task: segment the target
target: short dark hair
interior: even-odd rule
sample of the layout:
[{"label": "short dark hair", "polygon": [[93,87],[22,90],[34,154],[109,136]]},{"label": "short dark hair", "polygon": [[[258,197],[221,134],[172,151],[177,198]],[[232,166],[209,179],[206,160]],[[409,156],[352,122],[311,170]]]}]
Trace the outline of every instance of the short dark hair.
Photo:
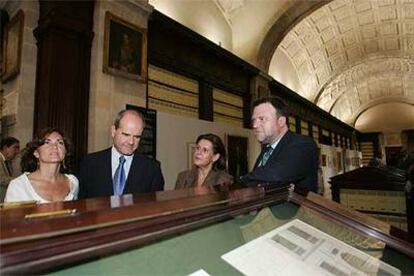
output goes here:
[{"label": "short dark hair", "polygon": [[4,147],[9,147],[17,143],[18,144],[19,144],[19,140],[17,138],[13,137],[5,137],[5,138],[1,140],[0,146],[0,150],[4,149]]},{"label": "short dark hair", "polygon": [[276,109],[276,113],[277,117],[284,117],[288,118],[289,114],[289,110],[288,106],[281,98],[274,96],[269,96],[267,97],[260,98],[253,102],[252,109],[261,104],[268,103],[269,103]]},{"label": "short dark hair", "polygon": [[219,159],[214,162],[213,165],[213,169],[216,170],[226,170],[226,153],[224,145],[221,139],[217,135],[209,133],[205,134],[203,134],[197,137],[196,142],[197,143],[201,140],[206,140],[211,142],[213,146],[213,153],[216,154],[220,154],[220,155]]},{"label": "short dark hair", "polygon": [[144,115],[140,112],[136,110],[132,109],[126,109],[119,111],[116,116],[114,122],[115,129],[117,129],[119,128],[121,119],[122,119],[126,112],[132,112],[134,113],[142,119],[144,128],[145,128],[145,119]]},{"label": "short dark hair", "polygon": [[59,133],[62,137],[63,141],[65,145],[66,151],[65,157],[62,163],[64,163],[60,167],[60,173],[68,173],[72,172],[73,158],[73,150],[72,145],[69,140],[60,129],[56,128],[49,127],[39,131],[33,140],[27,143],[22,155],[21,162],[21,167],[23,172],[33,172],[37,170],[38,166],[38,161],[34,154],[35,150],[41,146],[45,144],[45,138],[52,133],[55,132]]}]

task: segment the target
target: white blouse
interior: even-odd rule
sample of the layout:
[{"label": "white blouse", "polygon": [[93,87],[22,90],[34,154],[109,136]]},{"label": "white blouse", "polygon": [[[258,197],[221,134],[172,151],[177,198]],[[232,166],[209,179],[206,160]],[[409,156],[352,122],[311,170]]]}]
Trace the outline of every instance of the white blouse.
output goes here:
[{"label": "white blouse", "polygon": [[[39,203],[47,203],[51,201],[43,199],[35,190],[31,184],[27,176],[30,174],[26,172],[11,181],[7,189],[5,198],[5,202],[31,201],[36,201]],[[79,190],[79,184],[78,180],[74,175],[70,174],[64,174],[69,180],[70,186],[70,190],[64,199],[64,201],[68,201],[77,199],[77,197]]]}]

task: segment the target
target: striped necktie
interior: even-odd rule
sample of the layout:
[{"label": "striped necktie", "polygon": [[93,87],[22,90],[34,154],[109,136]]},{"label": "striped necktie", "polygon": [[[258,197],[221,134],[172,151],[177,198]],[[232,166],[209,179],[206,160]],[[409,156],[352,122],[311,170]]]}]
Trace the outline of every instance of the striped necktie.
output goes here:
[{"label": "striped necktie", "polygon": [[264,150],[264,155],[263,153],[262,159],[260,165],[260,166],[264,166],[267,162],[269,158],[273,151],[273,149],[269,144]]}]

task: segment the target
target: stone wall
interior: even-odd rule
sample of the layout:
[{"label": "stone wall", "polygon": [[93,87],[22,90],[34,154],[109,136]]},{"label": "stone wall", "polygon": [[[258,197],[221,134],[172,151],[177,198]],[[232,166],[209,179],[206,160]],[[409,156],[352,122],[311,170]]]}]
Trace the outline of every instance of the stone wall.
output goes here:
[{"label": "stone wall", "polygon": [[24,14],[24,25],[21,62],[20,67],[20,73],[16,76],[2,83],[3,95],[4,96],[3,103],[2,118],[5,125],[2,131],[2,136],[14,136],[20,140],[22,145],[29,141],[32,137],[33,129],[33,121],[35,86],[36,73],[37,51],[36,40],[33,34],[34,27],[36,28],[39,15],[38,1],[8,1],[1,4],[0,7],[7,11],[11,19],[21,9]]},{"label": "stone wall", "polygon": [[146,106],[146,96],[147,90],[146,83],[141,82],[103,73],[103,59],[104,43],[105,21],[105,14],[108,10],[113,14],[133,24],[141,27],[147,29],[148,14],[152,11],[152,7],[145,1],[134,1],[96,1],[94,16],[94,28],[93,26],[94,37],[92,45],[90,85],[88,148],[88,152],[92,152],[103,149],[111,145],[112,141],[110,135],[110,127],[116,114],[119,110],[124,109],[126,104],[130,104],[138,106]]}]

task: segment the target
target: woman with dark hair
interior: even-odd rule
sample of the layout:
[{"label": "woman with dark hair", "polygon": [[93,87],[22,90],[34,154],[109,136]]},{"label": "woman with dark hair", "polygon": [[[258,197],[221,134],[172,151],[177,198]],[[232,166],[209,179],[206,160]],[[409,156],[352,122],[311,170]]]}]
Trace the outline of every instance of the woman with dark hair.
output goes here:
[{"label": "woman with dark hair", "polygon": [[179,173],[177,179],[175,189],[194,187],[209,186],[215,185],[230,184],[233,182],[233,177],[226,172],[226,152],[222,141],[217,135],[211,134],[203,134],[198,137],[196,141],[197,146],[193,155],[193,165],[192,169]]},{"label": "woman with dark hair", "polygon": [[40,203],[44,203],[56,201],[62,201],[73,200],[77,198],[79,187],[78,181],[76,177],[69,173],[71,169],[71,145],[60,130],[56,128],[48,128],[39,132],[35,139],[28,143],[24,151],[21,161],[21,166],[24,173],[10,182],[9,186],[6,193],[5,202],[30,201],[34,200]]}]

